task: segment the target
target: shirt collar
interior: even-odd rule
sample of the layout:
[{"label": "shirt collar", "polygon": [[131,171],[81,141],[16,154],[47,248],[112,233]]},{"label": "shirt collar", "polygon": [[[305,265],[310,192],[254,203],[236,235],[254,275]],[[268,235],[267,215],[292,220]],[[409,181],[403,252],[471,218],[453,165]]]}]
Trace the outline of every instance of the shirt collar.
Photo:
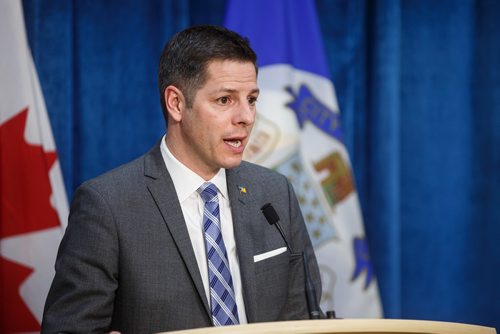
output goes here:
[{"label": "shirt collar", "polygon": [[[206,182],[205,180],[175,158],[166,145],[166,136],[164,135],[161,141],[160,147],[162,156],[169,173],[172,179],[180,203],[181,203],[194,193],[202,184]],[[221,168],[217,174],[209,181],[216,185],[220,194],[226,199],[228,199],[228,194],[225,169]]]}]

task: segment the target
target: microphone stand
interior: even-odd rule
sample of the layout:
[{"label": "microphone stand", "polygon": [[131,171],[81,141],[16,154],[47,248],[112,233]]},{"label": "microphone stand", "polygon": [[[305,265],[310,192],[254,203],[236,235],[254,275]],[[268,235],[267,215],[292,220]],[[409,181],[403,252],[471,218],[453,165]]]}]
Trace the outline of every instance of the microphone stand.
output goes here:
[{"label": "microphone stand", "polygon": [[[306,253],[302,252],[304,272],[305,284],[305,292],[306,298],[309,314],[310,319],[322,319],[322,315],[316,296],[316,291],[312,282],[309,272],[308,259]],[[261,207],[261,209],[266,219],[270,225],[274,225],[278,230],[284,241],[289,251],[293,253],[291,248],[279,223],[279,217],[272,204],[268,203]],[[326,312],[326,319],[337,319],[334,310],[330,310]]]}]

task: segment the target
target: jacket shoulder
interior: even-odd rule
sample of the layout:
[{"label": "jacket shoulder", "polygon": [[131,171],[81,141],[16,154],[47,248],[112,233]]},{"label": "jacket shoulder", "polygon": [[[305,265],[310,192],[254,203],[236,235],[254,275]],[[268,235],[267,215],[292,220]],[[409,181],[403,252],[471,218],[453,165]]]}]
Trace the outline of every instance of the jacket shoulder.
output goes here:
[{"label": "jacket shoulder", "polygon": [[159,175],[162,173],[166,172],[166,167],[162,167],[162,160],[159,145],[158,143],[150,151],[131,161],[106,172],[105,173],[82,183],[77,189],[91,188],[103,194],[107,192],[127,192],[135,189],[139,186],[144,185],[145,180],[145,176],[148,176],[147,166],[149,161],[150,170]]},{"label": "jacket shoulder", "polygon": [[264,177],[281,179],[286,177],[278,172],[269,168],[246,161],[242,161],[242,162],[238,168],[238,172],[242,174],[251,174],[249,175],[255,174]]},{"label": "jacket shoulder", "polygon": [[274,188],[288,187],[289,185],[288,179],[282,174],[274,170],[246,161],[242,161],[241,165],[238,168],[238,174],[242,177],[248,180],[252,183],[256,183],[260,186],[265,189]]}]

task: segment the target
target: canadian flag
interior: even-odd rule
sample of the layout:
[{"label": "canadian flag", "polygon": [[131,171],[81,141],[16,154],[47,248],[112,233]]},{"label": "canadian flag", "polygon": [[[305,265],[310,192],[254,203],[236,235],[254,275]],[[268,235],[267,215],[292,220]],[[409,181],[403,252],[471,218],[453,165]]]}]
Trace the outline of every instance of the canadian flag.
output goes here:
[{"label": "canadian flag", "polygon": [[0,1],[0,183],[0,199],[1,203],[0,222],[0,333],[31,332],[39,332],[44,304],[54,273],[54,265],[57,248],[63,234],[68,214],[68,206],[60,166],[57,158],[55,145],[43,97],[26,36],[21,1]]}]

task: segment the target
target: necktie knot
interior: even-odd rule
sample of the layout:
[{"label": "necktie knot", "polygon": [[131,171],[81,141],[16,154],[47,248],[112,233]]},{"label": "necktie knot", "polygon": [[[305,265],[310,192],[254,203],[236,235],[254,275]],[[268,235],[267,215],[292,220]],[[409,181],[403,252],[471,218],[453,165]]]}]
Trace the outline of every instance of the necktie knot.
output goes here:
[{"label": "necktie knot", "polygon": [[198,190],[198,191],[204,202],[212,202],[217,201],[217,188],[213,183],[209,182],[205,182]]}]

